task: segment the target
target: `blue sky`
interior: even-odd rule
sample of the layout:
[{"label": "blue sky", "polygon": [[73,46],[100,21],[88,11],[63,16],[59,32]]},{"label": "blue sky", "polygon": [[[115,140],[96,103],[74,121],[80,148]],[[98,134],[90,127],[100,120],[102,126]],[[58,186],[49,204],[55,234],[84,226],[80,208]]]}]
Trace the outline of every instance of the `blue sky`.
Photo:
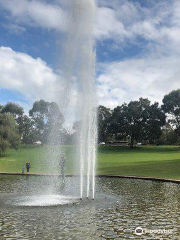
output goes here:
[{"label": "blue sky", "polygon": [[[179,0],[161,0],[157,1],[153,0],[149,1],[139,0],[97,0],[96,24],[95,25],[94,37],[96,42],[97,64],[97,86],[99,99],[99,103],[110,107],[114,107],[125,102],[138,99],[140,97],[147,97],[151,100],[160,102],[165,94],[172,90],[179,88],[180,76],[180,4]],[[9,101],[14,101],[22,105],[25,109],[29,109],[34,101],[46,97],[47,87],[49,92],[47,100],[53,100],[51,90],[54,91],[52,85],[56,80],[58,72],[61,68],[61,59],[63,42],[66,31],[66,17],[68,13],[68,6],[72,0],[0,0],[0,103],[4,104]]]}]

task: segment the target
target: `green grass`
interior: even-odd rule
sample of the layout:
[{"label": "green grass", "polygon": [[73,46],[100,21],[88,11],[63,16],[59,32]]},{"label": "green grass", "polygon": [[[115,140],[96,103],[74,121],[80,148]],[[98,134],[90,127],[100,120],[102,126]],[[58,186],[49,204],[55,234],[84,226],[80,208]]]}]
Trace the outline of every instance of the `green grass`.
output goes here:
[{"label": "green grass", "polygon": [[[22,166],[26,164],[26,162],[30,162],[31,164],[31,168],[30,172],[33,173],[47,173],[47,164],[48,164],[52,165],[53,161],[52,162],[49,160],[56,158],[61,158],[55,153],[57,153],[56,148],[60,148],[59,146],[49,149],[49,147],[45,145],[46,146],[41,147],[29,145],[25,146],[21,146],[21,148],[17,150],[11,149],[5,154],[5,156],[0,158],[0,172],[5,172],[18,173],[22,171]],[[68,160],[67,163],[67,173],[71,173],[72,169],[73,166],[71,161],[73,158],[74,151],[72,146],[65,146],[61,147],[61,149],[66,155]],[[54,172],[49,172],[49,173],[53,173]]]},{"label": "green grass", "polygon": [[[120,175],[132,175],[150,177],[164,178],[171,179],[180,179],[180,148],[177,146],[158,146],[138,147],[132,150],[126,147],[115,147],[101,146],[98,150],[97,174]],[[48,146],[39,147],[31,146],[23,146],[18,150],[9,150],[5,156],[0,159],[0,172],[13,172],[17,173],[21,172],[22,167],[27,161],[31,162],[32,167],[31,169],[31,173],[48,173],[46,167],[47,163],[52,157],[49,151]],[[67,158],[67,173],[72,173],[73,166],[74,156],[73,146],[65,146],[61,147],[66,154]],[[56,156],[54,151],[54,157],[60,158]]]},{"label": "green grass", "polygon": [[180,148],[172,146],[150,146],[148,147],[139,147],[132,150],[127,148],[109,147],[100,148],[99,150],[98,173],[101,174],[128,175],[134,175],[139,176],[152,177],[174,179],[180,179]]}]

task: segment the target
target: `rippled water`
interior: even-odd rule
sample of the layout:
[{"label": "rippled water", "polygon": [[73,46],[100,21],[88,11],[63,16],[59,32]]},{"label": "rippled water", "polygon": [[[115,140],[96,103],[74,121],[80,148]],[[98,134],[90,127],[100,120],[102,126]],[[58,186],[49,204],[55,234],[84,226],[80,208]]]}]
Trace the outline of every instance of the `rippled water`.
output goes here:
[{"label": "rippled water", "polygon": [[[49,181],[55,181],[44,177],[36,177],[0,176],[0,240],[9,239],[49,239],[47,240],[67,239],[71,240],[106,239],[180,239],[180,185],[171,183],[155,182],[139,180],[103,178],[97,180],[97,191],[95,200],[87,200],[80,201],[72,190],[78,187],[78,179],[74,178],[67,178],[65,185],[61,185],[61,180],[59,179],[59,186],[58,194],[51,193],[49,196],[48,187]],[[169,233],[147,233],[137,236],[134,232],[136,227],[140,227],[150,230],[167,230],[172,231]],[[50,204],[53,200],[55,204]]]}]

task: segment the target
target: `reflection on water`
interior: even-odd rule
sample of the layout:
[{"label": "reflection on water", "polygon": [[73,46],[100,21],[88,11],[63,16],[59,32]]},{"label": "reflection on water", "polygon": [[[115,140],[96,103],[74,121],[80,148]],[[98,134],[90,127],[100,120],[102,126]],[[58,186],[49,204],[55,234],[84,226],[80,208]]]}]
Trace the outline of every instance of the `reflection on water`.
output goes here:
[{"label": "reflection on water", "polygon": [[26,196],[13,198],[8,201],[7,200],[7,204],[17,206],[30,206],[28,207],[37,206],[53,206],[62,205],[73,204],[78,201],[77,200],[77,199],[71,196],[55,195],[55,194],[53,195],[44,195]]},{"label": "reflection on water", "polygon": [[[75,188],[79,188],[77,178],[67,178],[66,183],[63,187],[59,183],[59,192],[57,196],[53,194],[49,197],[48,186],[49,181],[55,181],[52,179],[50,180],[44,177],[34,177],[0,176],[0,239],[4,240],[7,239],[46,239],[50,240],[65,239],[73,240],[106,239],[178,239],[180,234],[180,185],[171,183],[154,182],[139,180],[102,178],[97,180],[97,192],[95,200],[87,200],[81,201],[76,199],[76,193]],[[155,229],[160,230],[166,229],[172,231],[172,234],[164,234],[150,233],[139,236],[135,235],[134,231],[136,227],[140,227],[151,230]],[[41,205],[49,205],[54,200],[54,206],[34,207]],[[65,201],[65,204],[59,205],[59,200],[61,202]],[[34,205],[30,207],[25,207],[25,205]],[[70,196],[74,196],[69,198],[62,196]]]}]

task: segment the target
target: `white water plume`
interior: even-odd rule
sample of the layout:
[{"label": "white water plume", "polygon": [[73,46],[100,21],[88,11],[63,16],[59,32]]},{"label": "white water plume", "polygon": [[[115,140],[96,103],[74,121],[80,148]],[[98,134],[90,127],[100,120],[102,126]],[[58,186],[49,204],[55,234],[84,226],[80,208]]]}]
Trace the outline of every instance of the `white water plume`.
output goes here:
[{"label": "white water plume", "polygon": [[67,33],[67,39],[65,47],[65,55],[64,59],[65,63],[64,72],[64,77],[66,81],[65,93],[67,101],[65,103],[67,107],[71,100],[72,84],[73,76],[77,81],[77,102],[75,107],[77,111],[77,118],[80,123],[80,127],[78,137],[78,162],[80,178],[80,197],[82,198],[85,196],[94,198],[95,192],[95,172],[97,136],[97,115],[96,111],[97,105],[95,81],[95,64],[96,56],[94,48],[94,28],[96,8],[96,4],[94,0],[72,0],[71,9],[69,17],[69,23]]}]

